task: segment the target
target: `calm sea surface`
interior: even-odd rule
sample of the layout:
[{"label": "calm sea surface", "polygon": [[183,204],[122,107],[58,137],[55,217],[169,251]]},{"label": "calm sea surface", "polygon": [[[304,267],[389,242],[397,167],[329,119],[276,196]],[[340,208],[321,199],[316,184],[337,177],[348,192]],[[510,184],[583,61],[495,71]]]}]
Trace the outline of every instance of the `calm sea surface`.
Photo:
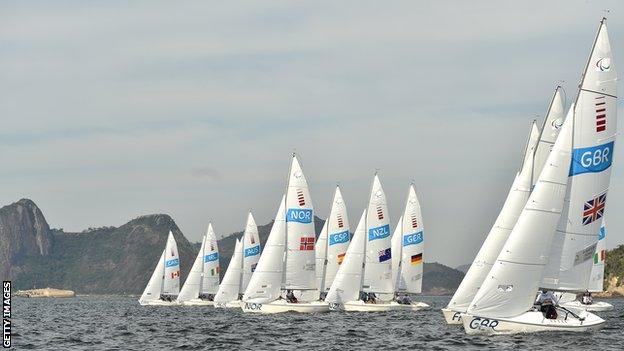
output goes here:
[{"label": "calm sea surface", "polygon": [[599,314],[608,321],[602,330],[591,334],[574,334],[550,333],[486,337],[467,337],[462,328],[445,325],[440,309],[448,303],[449,297],[421,297],[433,307],[427,311],[409,312],[401,311],[381,313],[344,313],[336,312],[312,315],[290,313],[277,315],[248,315],[239,310],[218,310],[211,307],[177,307],[140,306],[136,298],[112,296],[88,296],[71,299],[13,299],[13,345],[15,349],[129,350],[174,349],[190,350],[219,349],[290,350],[294,349],[351,350],[358,349],[381,350],[403,349],[416,350],[511,350],[522,349],[543,350],[624,350],[624,299],[607,300],[614,305],[616,310]]}]

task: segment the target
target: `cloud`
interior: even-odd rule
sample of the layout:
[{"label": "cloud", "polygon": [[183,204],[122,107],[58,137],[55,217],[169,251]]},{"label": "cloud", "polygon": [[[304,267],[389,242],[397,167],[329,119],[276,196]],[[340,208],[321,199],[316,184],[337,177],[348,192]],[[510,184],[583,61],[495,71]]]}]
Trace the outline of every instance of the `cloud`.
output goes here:
[{"label": "cloud", "polygon": [[[354,2],[293,3],[253,1],[240,4],[197,2],[180,4],[70,1],[50,3],[7,2],[0,14],[0,164],[0,196],[10,202],[28,195],[39,203],[52,225],[78,231],[91,226],[118,225],[140,214],[170,212],[190,239],[198,240],[210,219],[220,235],[243,229],[247,209],[252,208],[259,224],[272,220],[284,187],[290,151],[300,153],[318,215],[326,216],[336,181],[341,183],[353,225],[365,203],[373,172],[378,167],[389,199],[391,219],[397,220],[410,180],[415,180],[423,206],[427,230],[426,259],[457,265],[470,261],[496,217],[519,164],[530,120],[544,114],[556,83],[563,79],[571,102],[604,6],[613,9],[609,22],[616,67],[622,65],[624,22],[619,17],[620,2],[565,1],[516,3],[400,2],[385,4]],[[609,207],[618,208],[624,159],[616,151]],[[611,217],[609,246],[624,242],[624,221]]]}]

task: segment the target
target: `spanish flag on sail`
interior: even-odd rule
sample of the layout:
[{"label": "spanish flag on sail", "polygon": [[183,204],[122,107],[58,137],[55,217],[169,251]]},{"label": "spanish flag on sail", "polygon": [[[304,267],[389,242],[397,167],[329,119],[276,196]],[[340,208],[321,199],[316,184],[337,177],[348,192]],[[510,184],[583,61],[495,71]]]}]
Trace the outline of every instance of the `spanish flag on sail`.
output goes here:
[{"label": "spanish flag on sail", "polygon": [[411,264],[413,265],[417,265],[422,263],[422,253],[418,253],[420,254],[412,255],[411,258]]},{"label": "spanish flag on sail", "polygon": [[342,253],[337,255],[337,261],[339,265],[341,265],[344,259],[345,255],[345,253]]}]

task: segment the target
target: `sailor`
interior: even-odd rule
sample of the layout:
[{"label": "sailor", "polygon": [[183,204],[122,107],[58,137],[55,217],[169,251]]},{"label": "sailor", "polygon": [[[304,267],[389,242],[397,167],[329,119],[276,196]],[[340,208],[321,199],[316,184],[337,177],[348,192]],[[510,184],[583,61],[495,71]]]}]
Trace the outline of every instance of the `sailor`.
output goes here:
[{"label": "sailor", "polygon": [[395,294],[395,299],[397,303],[407,305],[411,304],[411,300],[408,294],[405,294],[401,295],[398,293]]},{"label": "sailor", "polygon": [[588,291],[587,291],[582,295],[581,302],[582,304],[586,305],[590,305],[593,303],[593,299],[590,292]]},{"label": "sailor", "polygon": [[557,314],[555,306],[557,305],[558,301],[556,297],[552,291],[544,290],[539,296],[537,300],[537,304],[540,305],[540,311],[545,314],[546,318],[551,319],[557,319]]},{"label": "sailor", "polygon": [[293,292],[293,290],[289,290],[291,289],[287,290],[286,298],[289,303],[298,303],[298,301]]},{"label": "sailor", "polygon": [[368,303],[372,303],[375,304],[376,302],[376,297],[375,293],[372,292],[368,294]]}]

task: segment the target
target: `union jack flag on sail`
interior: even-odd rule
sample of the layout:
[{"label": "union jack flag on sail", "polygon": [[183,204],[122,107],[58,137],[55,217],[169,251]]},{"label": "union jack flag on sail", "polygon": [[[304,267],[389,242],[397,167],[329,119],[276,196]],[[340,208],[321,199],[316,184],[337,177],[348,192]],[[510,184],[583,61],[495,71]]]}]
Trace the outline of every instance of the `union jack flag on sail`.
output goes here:
[{"label": "union jack flag on sail", "polygon": [[603,217],[604,213],[606,198],[606,193],[605,193],[595,198],[588,201],[584,204],[583,217],[582,216],[583,225],[587,225]]}]

